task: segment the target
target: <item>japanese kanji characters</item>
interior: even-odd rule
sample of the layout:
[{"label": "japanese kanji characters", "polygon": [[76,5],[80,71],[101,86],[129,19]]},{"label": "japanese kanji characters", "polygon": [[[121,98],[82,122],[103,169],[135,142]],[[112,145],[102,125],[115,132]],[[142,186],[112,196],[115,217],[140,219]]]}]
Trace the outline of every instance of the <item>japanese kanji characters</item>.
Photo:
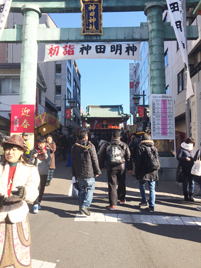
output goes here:
[{"label": "japanese kanji characters", "polygon": [[[61,45],[56,44],[46,45],[46,52],[45,61],[57,60],[80,59],[104,58],[119,59],[127,59],[140,60],[139,49],[140,43],[116,43],[118,44],[110,43],[77,43],[71,44],[65,43],[67,44],[59,44]],[[178,26],[179,28],[179,23]]]}]

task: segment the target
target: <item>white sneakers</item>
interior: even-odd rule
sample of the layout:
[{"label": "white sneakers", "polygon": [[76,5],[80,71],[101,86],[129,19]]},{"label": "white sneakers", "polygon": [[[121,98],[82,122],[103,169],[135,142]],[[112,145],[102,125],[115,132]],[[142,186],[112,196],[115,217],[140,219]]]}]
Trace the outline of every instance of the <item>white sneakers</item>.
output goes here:
[{"label": "white sneakers", "polygon": [[39,212],[38,208],[38,204],[35,204],[33,207],[33,213],[36,214]]}]

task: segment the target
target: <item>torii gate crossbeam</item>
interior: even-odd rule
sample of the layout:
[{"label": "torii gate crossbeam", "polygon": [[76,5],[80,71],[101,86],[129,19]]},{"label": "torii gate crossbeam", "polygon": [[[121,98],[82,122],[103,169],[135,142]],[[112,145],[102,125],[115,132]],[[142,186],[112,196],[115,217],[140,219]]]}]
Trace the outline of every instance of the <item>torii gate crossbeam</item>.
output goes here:
[{"label": "torii gate crossbeam", "polygon": [[[166,1],[156,0],[126,0],[122,1],[118,0],[111,0],[103,1],[103,12],[143,11],[147,16],[147,25],[143,24],[139,27],[128,28],[107,28],[102,36],[81,36],[81,29],[45,29],[44,26],[38,26],[41,13],[81,13],[81,7],[80,0],[68,0],[64,1],[56,0],[44,0],[34,1],[27,0],[23,2],[17,0],[13,0],[11,8],[11,12],[18,12],[24,15],[23,27],[18,26],[14,29],[5,29],[0,42],[22,42],[21,72],[20,79],[20,104],[35,104],[35,85],[37,70],[37,42],[67,42],[71,41],[78,42],[88,42],[105,41],[109,42],[132,41],[149,41],[150,82],[150,87],[151,93],[160,93],[165,94],[165,90],[166,86],[165,81],[164,52],[164,40],[175,40],[175,38],[172,27],[162,21],[162,12],[167,9]],[[191,26],[188,30],[188,38],[195,39],[198,37],[198,31],[196,27]],[[186,6],[195,8],[199,2],[195,0],[186,0]]]}]

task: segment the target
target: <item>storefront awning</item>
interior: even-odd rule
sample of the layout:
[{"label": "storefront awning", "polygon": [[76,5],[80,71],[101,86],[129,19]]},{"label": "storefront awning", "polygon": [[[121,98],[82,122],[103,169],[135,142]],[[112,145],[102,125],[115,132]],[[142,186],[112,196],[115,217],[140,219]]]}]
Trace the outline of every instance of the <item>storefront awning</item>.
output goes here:
[{"label": "storefront awning", "polygon": [[39,115],[40,116],[35,117],[35,122],[34,120],[35,126],[35,130],[37,133],[41,133],[42,137],[43,136],[59,128],[60,128],[60,126],[59,119],[53,116],[46,112],[43,113]]}]

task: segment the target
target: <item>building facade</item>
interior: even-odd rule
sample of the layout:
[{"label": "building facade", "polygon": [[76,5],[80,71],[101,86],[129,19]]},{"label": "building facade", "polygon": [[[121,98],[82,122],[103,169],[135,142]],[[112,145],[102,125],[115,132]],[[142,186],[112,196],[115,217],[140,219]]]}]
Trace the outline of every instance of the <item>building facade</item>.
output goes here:
[{"label": "building facade", "polygon": [[[176,149],[177,151],[182,141],[183,142],[186,138],[186,113],[187,109],[186,100],[186,77],[183,59],[177,41],[166,41],[164,44],[164,59],[165,65],[166,87],[166,94],[169,94],[173,96],[175,104],[175,125]],[[196,143],[195,149],[200,148],[201,144],[201,120],[199,116],[201,104],[201,82],[200,77],[201,63],[200,65],[201,55],[200,51],[201,47],[201,39],[200,36],[197,40],[187,41],[189,65],[191,79],[193,86],[195,95],[190,98],[190,135],[195,139]],[[140,53],[141,57],[141,61],[134,62],[134,64],[130,64],[129,68],[130,72],[130,98],[131,108],[130,112],[133,114],[134,122],[137,122],[136,116],[138,117],[136,104],[135,106],[132,99],[134,94],[142,94],[144,89],[146,96],[145,104],[149,104],[150,102],[149,75],[148,52],[148,43],[144,41],[141,45],[141,49]],[[198,25],[199,37],[201,32],[200,26],[201,24],[201,16],[193,16],[190,9],[187,12],[187,25]],[[163,15],[164,22],[171,22],[167,11],[165,11]],[[142,104],[142,97],[140,100],[140,104]]]},{"label": "building facade", "polygon": [[[36,116],[46,112],[54,116],[58,117],[61,125],[60,131],[67,133],[68,131],[68,126],[75,127],[80,125],[80,87],[81,89],[80,83],[81,77],[76,63],[72,60],[57,62],[52,61],[48,62],[44,62],[45,44],[41,43],[38,43],[38,74],[36,90]],[[10,110],[8,107],[12,104],[19,104],[20,70],[16,74],[16,63],[19,69],[20,68],[21,56],[21,44],[0,43],[0,63],[4,64],[6,72],[6,81],[4,72],[2,68],[0,73],[1,85],[2,88],[0,92],[1,97],[4,101],[5,105],[3,106],[0,102],[0,111],[2,116],[6,116],[5,118],[9,119]],[[10,13],[7,22],[7,28],[12,28],[23,24],[23,18],[22,14],[16,13]],[[72,114],[72,120],[65,120],[65,107],[69,106],[67,99],[64,104],[64,99],[72,98],[76,97],[75,102],[75,107]],[[56,28],[57,26],[48,14],[43,14],[39,22],[49,28]],[[79,94],[74,95],[74,87],[73,82],[75,79],[79,88]],[[8,110],[8,112],[2,112]],[[76,104],[79,103],[79,106]]]}]

